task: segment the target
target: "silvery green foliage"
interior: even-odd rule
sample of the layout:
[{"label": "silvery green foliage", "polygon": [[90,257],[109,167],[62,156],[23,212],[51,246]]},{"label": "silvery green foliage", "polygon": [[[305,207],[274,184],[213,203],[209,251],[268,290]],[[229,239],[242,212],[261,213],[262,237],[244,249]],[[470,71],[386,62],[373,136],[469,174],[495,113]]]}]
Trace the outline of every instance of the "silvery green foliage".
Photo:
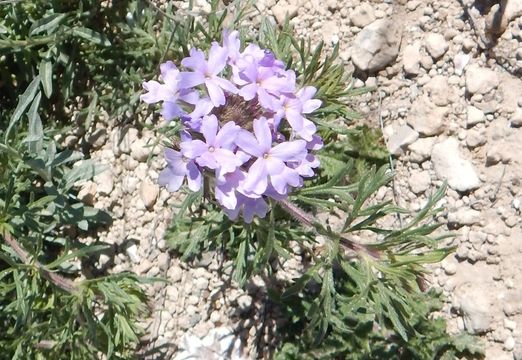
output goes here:
[{"label": "silvery green foliage", "polygon": [[89,179],[105,169],[93,161],[83,158],[83,154],[66,149],[59,150],[52,138],[53,130],[45,129],[37,111],[42,96],[39,76],[38,75],[21,95],[5,129],[0,129],[0,235],[2,239],[0,247],[0,323],[3,329],[0,335],[1,358],[18,359],[47,358],[51,359],[72,358],[92,359],[104,353],[108,358],[128,358],[135,350],[141,330],[137,324],[137,317],[146,313],[145,297],[138,278],[133,274],[123,274],[85,279],[78,265],[80,259],[84,268],[89,266],[89,262],[101,253],[109,250],[110,246],[100,244],[84,245],[80,237],[97,226],[110,223],[112,219],[108,213],[83,204],[76,197],[77,191],[75,183]]}]

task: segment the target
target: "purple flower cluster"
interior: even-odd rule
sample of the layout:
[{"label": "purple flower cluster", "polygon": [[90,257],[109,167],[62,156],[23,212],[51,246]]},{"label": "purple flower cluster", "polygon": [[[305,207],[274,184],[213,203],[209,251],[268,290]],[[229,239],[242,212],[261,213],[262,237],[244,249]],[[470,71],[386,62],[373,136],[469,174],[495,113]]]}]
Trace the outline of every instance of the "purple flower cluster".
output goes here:
[{"label": "purple flower cluster", "polygon": [[316,92],[314,87],[297,88],[295,72],[286,70],[284,64],[269,51],[251,43],[242,50],[237,31],[229,32],[224,31],[223,44],[213,43],[206,58],[204,51],[191,48],[190,55],[181,61],[182,68],[178,69],[173,62],[169,61],[161,65],[161,83],[154,81],[144,82],[143,87],[147,92],[140,97],[147,104],[162,102],[162,115],[168,121],[179,118],[183,125],[180,144],[165,150],[167,166],[159,175],[159,183],[167,187],[169,191],[177,191],[186,178],[189,189],[195,192],[202,187],[204,177],[211,181],[215,198],[229,217],[235,220],[241,211],[246,222],[251,222],[254,216],[264,217],[268,210],[266,197],[278,200],[285,199],[291,189],[302,186],[304,177],[312,177],[320,161],[309,151],[321,148],[322,142],[316,131],[314,123],[305,117],[320,107],[321,102],[313,98]]}]

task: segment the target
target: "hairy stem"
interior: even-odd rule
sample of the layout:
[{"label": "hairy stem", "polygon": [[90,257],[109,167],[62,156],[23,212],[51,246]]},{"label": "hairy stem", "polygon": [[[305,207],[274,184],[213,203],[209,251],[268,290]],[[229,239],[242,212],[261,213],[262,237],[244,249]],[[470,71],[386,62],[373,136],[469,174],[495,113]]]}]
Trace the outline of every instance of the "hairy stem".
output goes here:
[{"label": "hairy stem", "polygon": [[[333,239],[338,239],[341,244],[348,249],[358,253],[363,252],[377,259],[381,257],[378,251],[367,246],[368,245],[361,244],[347,238],[340,234],[336,234],[327,230],[320,224],[314,220],[313,216],[286,199],[278,202],[285,211],[286,211],[300,223],[310,229],[317,235],[325,235]],[[318,231],[318,226],[321,231]]]},{"label": "hairy stem", "polygon": [[[35,260],[33,264],[42,274],[47,280],[51,282],[55,285],[68,293],[72,293],[76,292],[77,288],[75,284],[72,280],[68,279],[50,271],[43,265],[39,262]],[[7,244],[12,248],[22,261],[24,264],[29,265],[31,264],[31,260],[28,253],[8,232],[4,232],[3,236]]]}]

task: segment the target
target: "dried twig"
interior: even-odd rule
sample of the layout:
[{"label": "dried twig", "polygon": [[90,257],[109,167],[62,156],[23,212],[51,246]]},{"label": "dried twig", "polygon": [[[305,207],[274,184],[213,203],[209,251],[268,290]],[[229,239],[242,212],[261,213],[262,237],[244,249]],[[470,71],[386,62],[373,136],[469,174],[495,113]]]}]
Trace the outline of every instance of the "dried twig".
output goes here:
[{"label": "dried twig", "polygon": [[328,234],[323,234],[317,230],[316,225],[318,224],[313,220],[312,216],[291,202],[287,200],[282,200],[278,202],[281,207],[303,225],[310,229],[317,235],[324,235],[338,239],[341,244],[346,248],[357,253],[363,252],[375,258],[380,259],[380,253],[364,244],[361,244],[349,239],[344,236],[340,234],[335,234],[328,232]]},{"label": "dried twig", "polygon": [[36,260],[32,261],[28,252],[12,237],[10,233],[4,231],[3,236],[6,242],[15,252],[24,264],[29,265],[33,265],[41,272],[42,276],[58,287],[65,291],[69,293],[75,293],[77,290],[77,286],[73,281],[55,273],[49,270],[42,264]]}]

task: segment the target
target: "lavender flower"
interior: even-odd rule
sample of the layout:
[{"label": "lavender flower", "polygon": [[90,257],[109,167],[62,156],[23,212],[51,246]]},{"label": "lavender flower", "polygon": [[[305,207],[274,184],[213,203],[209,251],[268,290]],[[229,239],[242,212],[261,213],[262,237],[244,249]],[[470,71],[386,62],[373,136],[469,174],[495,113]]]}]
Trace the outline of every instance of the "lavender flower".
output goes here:
[{"label": "lavender flower", "polygon": [[231,82],[218,76],[221,71],[225,68],[228,55],[227,49],[218,45],[217,43],[213,43],[209,53],[209,59],[205,61],[205,55],[201,50],[191,49],[190,56],[182,60],[181,64],[187,68],[192,69],[194,72],[181,72],[180,87],[185,88],[190,88],[204,83],[208,92],[210,98],[214,106],[224,105],[226,101],[224,91],[225,90],[231,93],[235,93],[237,89]]},{"label": "lavender flower", "polygon": [[205,138],[205,142],[199,139],[182,142],[180,146],[183,155],[190,159],[194,159],[198,165],[212,169],[220,169],[223,174],[231,172],[238,168],[243,163],[239,157],[231,150],[233,146],[237,134],[240,129],[234,122],[229,122],[223,126],[219,131],[218,128],[218,121],[215,115],[211,115],[203,118],[201,128],[201,132]]},{"label": "lavender flower", "polygon": [[167,161],[167,167],[159,173],[159,185],[166,186],[169,191],[174,192],[178,190],[181,186],[186,176],[189,189],[193,191],[197,191],[201,188],[202,182],[202,178],[200,170],[193,161],[186,158],[179,152],[168,148],[165,151],[165,157]]},{"label": "lavender flower", "polygon": [[224,31],[223,44],[213,43],[207,57],[203,51],[191,48],[190,56],[181,61],[182,68],[178,69],[171,61],[161,65],[161,83],[153,80],[142,84],[147,92],[140,97],[148,104],[163,102],[162,115],[168,120],[179,118],[182,125],[179,145],[165,151],[167,166],[159,175],[159,183],[171,191],[177,191],[186,179],[189,190],[196,191],[201,188],[204,174],[214,185],[211,192],[229,218],[235,219],[241,214],[245,222],[252,222],[255,216],[264,217],[269,210],[266,198],[283,201],[293,189],[303,185],[303,178],[313,177],[320,161],[310,152],[322,148],[322,140],[316,133],[316,125],[306,117],[319,108],[322,102],[313,98],[317,90],[310,86],[296,89],[296,75],[271,53],[255,44],[248,44],[242,52],[238,31]]},{"label": "lavender flower", "polygon": [[255,162],[251,165],[243,186],[246,191],[259,195],[263,194],[267,188],[268,184],[268,176],[277,193],[284,193],[286,188],[287,184],[296,184],[297,175],[296,171],[288,167],[285,162],[297,161],[299,157],[306,157],[306,142],[302,140],[281,143],[272,147],[272,134],[269,127],[268,122],[265,118],[255,119],[253,124],[254,128],[255,137],[249,132],[244,131],[236,140],[237,145],[247,153],[257,158]]},{"label": "lavender flower", "polygon": [[163,84],[153,80],[144,83],[143,88],[149,92],[140,96],[141,100],[149,104],[160,102],[163,102],[162,116],[168,121],[185,114],[183,107],[183,102],[194,105],[198,103],[199,96],[197,92],[192,89],[180,89],[179,87],[180,73],[172,61],[168,61],[160,66],[160,67]]}]

